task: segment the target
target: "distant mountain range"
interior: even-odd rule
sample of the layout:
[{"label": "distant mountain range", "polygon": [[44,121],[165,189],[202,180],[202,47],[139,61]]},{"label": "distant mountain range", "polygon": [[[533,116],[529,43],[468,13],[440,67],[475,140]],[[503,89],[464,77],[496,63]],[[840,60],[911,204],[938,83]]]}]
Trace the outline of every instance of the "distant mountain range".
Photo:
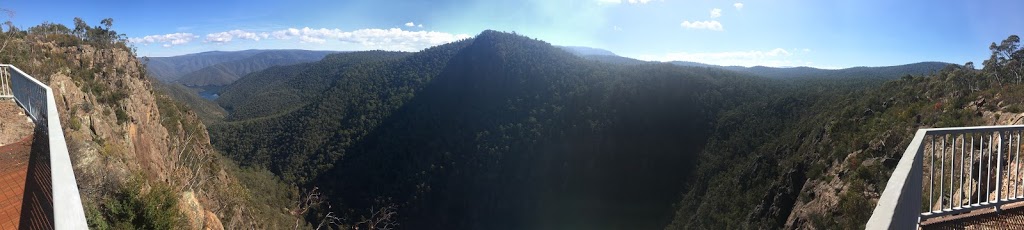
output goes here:
[{"label": "distant mountain range", "polygon": [[[151,57],[146,64],[149,74],[159,80],[170,83],[177,83],[191,87],[216,87],[229,85],[248,74],[260,71],[273,66],[280,66],[319,61],[329,54],[339,52],[333,51],[286,50],[244,50],[242,51],[214,51],[168,57]],[[876,67],[856,67],[841,69],[821,69],[810,67],[776,67],[756,66],[752,67],[734,66],[723,66],[687,61],[672,61],[668,63],[680,66],[718,68],[770,78],[787,79],[822,77],[873,76],[885,79],[895,79],[897,74],[925,75],[940,69],[949,64],[940,62],[922,62],[896,66]],[[629,65],[658,63],[619,56],[610,51],[598,48],[578,46],[554,46],[585,59],[607,63]]]},{"label": "distant mountain range", "polygon": [[[544,41],[496,31],[484,31],[478,36],[413,53],[378,51],[348,52],[328,55],[318,62],[273,67],[246,75],[223,89],[215,102],[228,113],[221,122],[208,126],[212,143],[225,155],[248,167],[266,168],[288,183],[320,188],[333,205],[364,211],[382,202],[396,203],[402,225],[425,229],[660,229],[675,226],[716,229],[745,228],[777,228],[784,226],[804,183],[804,169],[813,163],[800,163],[830,153],[802,147],[805,141],[828,141],[825,131],[836,129],[836,138],[854,134],[859,122],[850,118],[867,108],[883,107],[874,99],[860,103],[858,96],[908,74],[923,75],[946,67],[945,63],[927,62],[887,67],[862,67],[834,70],[799,67],[792,68],[719,66],[692,62],[649,62],[618,56],[610,51],[585,47],[552,46]],[[348,213],[344,218],[354,219],[366,213]]]},{"label": "distant mountain range", "polygon": [[[929,74],[937,71],[950,64],[941,62],[920,62],[894,66],[872,67],[855,67],[840,69],[821,69],[809,67],[769,67],[761,66],[747,67],[735,66],[721,67],[723,68],[740,72],[745,72],[770,78],[784,79],[789,78],[839,77],[873,77],[889,79],[894,79],[908,74],[919,76]],[[673,64],[684,65],[679,63],[673,62]]]},{"label": "distant mountain range", "polygon": [[619,56],[614,53],[610,51],[598,48],[587,47],[579,46],[555,46],[557,47],[574,54],[578,56]]},{"label": "distant mountain range", "polygon": [[223,86],[231,83],[250,73],[263,70],[272,66],[287,65],[317,61],[329,54],[338,52],[334,51],[284,50],[244,50],[242,51],[215,51],[169,57],[151,57],[146,64],[150,75],[164,82],[174,82],[193,87],[214,86]]},{"label": "distant mountain range", "polygon": [[[719,68],[771,78],[782,79],[790,79],[825,77],[877,77],[887,79],[893,79],[898,78],[900,74],[923,75],[932,73],[950,64],[941,62],[921,62],[894,66],[872,67],[855,67],[840,69],[822,69],[810,67],[777,67],[755,66],[751,67],[735,66],[724,66],[687,61],[671,61],[670,63],[678,66]],[[588,59],[608,63],[632,65],[658,63],[619,56],[610,51],[597,48],[574,46],[556,46],[575,55]]]}]

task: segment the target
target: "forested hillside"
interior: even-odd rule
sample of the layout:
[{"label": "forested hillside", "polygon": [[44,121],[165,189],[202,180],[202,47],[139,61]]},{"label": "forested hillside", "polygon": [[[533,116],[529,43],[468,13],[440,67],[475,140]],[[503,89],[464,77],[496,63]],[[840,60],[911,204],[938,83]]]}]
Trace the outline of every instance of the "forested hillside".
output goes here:
[{"label": "forested hillside", "polygon": [[179,79],[186,74],[220,63],[248,58],[254,55],[262,52],[262,50],[245,50],[241,51],[228,52],[220,51],[214,51],[191,54],[169,57],[142,57],[147,69],[147,74],[165,82],[173,82]]},{"label": "forested hillside", "polygon": [[[210,127],[215,145],[243,164],[265,168],[305,188],[320,187],[334,207],[307,217],[319,221],[328,211],[352,220],[371,216],[370,207],[396,207],[399,223],[426,228],[633,228],[775,226],[785,224],[796,198],[810,169],[820,171],[834,162],[824,160],[812,161],[798,148],[812,126],[826,125],[824,117],[849,115],[823,111],[847,111],[835,101],[855,102],[888,79],[933,72],[938,64],[927,63],[898,67],[824,72],[783,81],[758,76],[756,71],[731,71],[720,68],[678,66],[673,64],[579,57],[547,43],[513,34],[485,30],[477,37],[412,53],[365,52],[330,55],[321,62],[279,67],[256,73],[227,88],[218,103],[232,112],[227,122]],[[822,216],[838,218],[834,212]]]},{"label": "forested hillside", "polygon": [[328,51],[286,50],[267,50],[242,59],[222,62],[199,69],[185,74],[180,78],[175,81],[188,86],[222,86],[227,85],[237,80],[250,73],[262,70],[273,66],[288,65],[318,61],[328,54],[336,52]]},{"label": "forested hillside", "polygon": [[216,100],[222,107],[232,111],[231,116],[225,119],[229,121],[243,120],[279,114],[319,100],[325,90],[334,85],[341,73],[351,67],[364,63],[395,59],[407,56],[409,53],[380,51],[362,51],[341,53],[329,55],[320,62],[296,65],[274,67],[248,76],[222,89],[221,96]]},{"label": "forested hillside", "polygon": [[670,228],[785,228],[850,229],[863,228],[890,174],[915,131],[920,128],[983,125],[1000,125],[1017,124],[1023,116],[1020,79],[1014,74],[1023,70],[1019,64],[1024,58],[1016,35],[991,46],[992,57],[981,70],[976,70],[973,64],[949,65],[931,75],[923,76],[905,75],[899,79],[872,86],[854,82],[873,82],[874,77],[837,81],[824,79],[796,82],[791,86],[800,87],[781,91],[777,99],[741,107],[718,118],[718,126],[708,141],[696,173],[688,183],[693,188],[685,193]]}]

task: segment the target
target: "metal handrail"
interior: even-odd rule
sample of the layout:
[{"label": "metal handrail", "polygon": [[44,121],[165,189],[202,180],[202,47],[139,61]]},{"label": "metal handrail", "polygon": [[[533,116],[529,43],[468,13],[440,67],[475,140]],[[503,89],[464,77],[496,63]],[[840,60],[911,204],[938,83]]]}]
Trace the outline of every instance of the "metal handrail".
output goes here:
[{"label": "metal handrail", "polygon": [[70,159],[66,142],[60,121],[52,89],[14,66],[7,64],[0,64],[0,71],[6,72],[10,76],[11,90],[16,101],[42,129],[36,129],[46,131],[50,155],[51,186],[53,203],[53,220],[55,229],[87,229],[88,227],[77,184]]},{"label": "metal handrail", "polygon": [[7,71],[0,71],[0,98],[13,98],[13,95],[11,91],[11,86],[10,79],[9,75]]},{"label": "metal handrail", "polygon": [[867,229],[906,229],[917,228],[918,223],[927,219],[958,214],[980,209],[993,208],[998,209],[1005,204],[1024,201],[1024,189],[1020,164],[1021,138],[1024,133],[1024,125],[1010,125],[1006,126],[986,126],[920,129],[915,135],[889,180],[867,225]]}]

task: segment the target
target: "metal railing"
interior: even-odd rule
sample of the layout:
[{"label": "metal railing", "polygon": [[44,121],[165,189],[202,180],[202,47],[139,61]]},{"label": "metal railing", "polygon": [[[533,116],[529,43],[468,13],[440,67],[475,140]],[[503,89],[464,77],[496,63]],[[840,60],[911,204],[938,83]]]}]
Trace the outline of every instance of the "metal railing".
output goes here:
[{"label": "metal railing", "polygon": [[988,126],[922,129],[918,131],[889,180],[867,225],[867,229],[906,229],[917,228],[917,224],[928,219],[988,208],[998,209],[1003,205],[1024,200],[1024,189],[1020,164],[1021,139],[1024,132],[1024,125],[1012,126]]},{"label": "metal railing", "polygon": [[54,229],[84,229],[88,228],[77,184],[60,121],[52,89],[14,66],[6,64],[0,64],[0,71],[10,78],[10,90],[15,100],[29,115],[37,125],[37,130],[45,130],[48,143],[49,151],[53,213]]},{"label": "metal railing", "polygon": [[5,98],[13,98],[13,95],[11,91],[11,84],[9,75],[7,71],[0,71],[0,99]]}]

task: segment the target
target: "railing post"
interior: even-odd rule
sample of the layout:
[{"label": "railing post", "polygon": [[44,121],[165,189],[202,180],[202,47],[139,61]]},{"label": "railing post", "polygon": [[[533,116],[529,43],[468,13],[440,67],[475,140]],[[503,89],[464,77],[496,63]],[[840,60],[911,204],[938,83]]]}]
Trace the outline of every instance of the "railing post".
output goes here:
[{"label": "railing post", "polygon": [[900,159],[899,163],[886,184],[886,188],[882,193],[870,219],[866,225],[866,229],[916,229],[921,216],[920,209],[922,204],[923,166],[923,140],[927,131],[921,128],[915,135],[908,148]]},{"label": "railing post", "polygon": [[997,176],[996,185],[996,201],[997,205],[995,207],[998,212],[999,206],[1002,200],[1002,182],[1003,176],[1001,168],[1003,159],[1002,156],[1002,145],[1004,136],[1002,132],[997,132],[999,136],[997,147],[997,163],[996,172]]}]

